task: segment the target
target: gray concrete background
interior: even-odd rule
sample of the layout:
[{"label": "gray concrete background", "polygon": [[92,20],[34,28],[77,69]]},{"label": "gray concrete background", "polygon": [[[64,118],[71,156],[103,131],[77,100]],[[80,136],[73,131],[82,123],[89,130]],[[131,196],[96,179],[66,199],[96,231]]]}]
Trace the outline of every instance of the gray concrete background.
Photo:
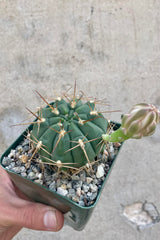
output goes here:
[{"label": "gray concrete background", "polygon": [[[73,86],[75,79],[77,80],[78,89],[82,89],[90,96],[95,96],[99,98],[106,98],[111,105],[110,109],[121,109],[122,113],[129,110],[132,105],[141,102],[153,103],[160,108],[160,13],[160,0],[154,0],[76,0],[37,0],[33,1],[25,0],[0,0],[0,147],[0,154],[15,140],[22,130],[22,127],[14,128],[8,127],[12,124],[18,123],[27,117],[25,106],[33,110],[39,105],[39,99],[32,90],[38,90],[43,96],[55,97],[54,89],[58,92],[66,90],[69,86]],[[123,147],[97,206],[86,228],[81,232],[77,232],[66,226],[58,233],[39,232],[23,229],[13,240],[41,239],[54,240],[68,239],[73,240],[91,239],[128,240],[157,240],[160,233],[160,225],[156,224],[151,227],[138,231],[122,217],[122,206],[138,201],[149,201],[154,203],[160,211],[160,165],[159,161],[160,151],[159,145],[160,139],[160,127],[155,135],[140,141],[130,139]],[[115,113],[107,116],[113,120],[120,121],[120,113]]]}]

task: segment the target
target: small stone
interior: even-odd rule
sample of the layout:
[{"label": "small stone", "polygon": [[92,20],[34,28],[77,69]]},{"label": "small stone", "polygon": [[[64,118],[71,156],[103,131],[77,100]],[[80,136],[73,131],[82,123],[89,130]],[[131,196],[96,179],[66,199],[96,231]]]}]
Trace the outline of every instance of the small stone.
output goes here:
[{"label": "small stone", "polygon": [[43,185],[43,180],[37,179],[35,180],[34,181],[34,182],[39,184],[42,185]]},{"label": "small stone", "polygon": [[73,196],[72,198],[72,202],[73,201],[77,203],[79,203],[79,197],[77,196]]},{"label": "small stone", "polygon": [[14,168],[16,166],[15,162],[11,162],[10,167],[10,169]]},{"label": "small stone", "polygon": [[36,178],[36,174],[34,172],[30,172],[27,177],[27,178],[32,180]]},{"label": "small stone", "polygon": [[97,192],[98,188],[94,183],[93,184],[89,184],[89,186],[91,190],[91,192]]},{"label": "small stone", "polygon": [[77,188],[82,186],[82,181],[72,181],[72,185],[74,189],[78,189]]},{"label": "small stone", "polygon": [[67,189],[72,189],[72,184],[73,183],[69,182],[67,184]]},{"label": "small stone", "polygon": [[80,200],[79,203],[80,206],[84,207],[85,205],[84,201]]},{"label": "small stone", "polygon": [[19,159],[20,153],[21,152],[16,152],[14,157],[15,159]]},{"label": "small stone", "polygon": [[90,198],[92,194],[93,193],[89,192],[87,193],[87,197],[89,197]]},{"label": "small stone", "polygon": [[21,166],[22,164],[22,162],[19,158],[16,162],[17,167],[18,166]]},{"label": "small stone", "polygon": [[81,195],[81,188],[77,188],[76,194],[79,198]]},{"label": "small stone", "polygon": [[4,157],[2,161],[2,165],[6,166],[10,165],[10,162],[11,164],[13,160],[12,159],[8,157]]},{"label": "small stone", "polygon": [[23,166],[21,166],[20,169],[21,173],[24,172],[26,172],[26,168]]},{"label": "small stone", "polygon": [[21,145],[20,145],[18,146],[17,146],[16,150],[20,153],[21,153],[23,149]]},{"label": "small stone", "polygon": [[81,195],[85,195],[85,194],[84,190],[81,190]]},{"label": "small stone", "polygon": [[89,186],[85,184],[82,185],[82,189],[86,194],[89,190]]},{"label": "small stone", "polygon": [[96,199],[97,195],[97,192],[93,193],[92,194],[90,197],[90,201],[91,199],[92,201]]},{"label": "small stone", "polygon": [[11,150],[10,155],[9,153],[8,157],[11,158],[15,157],[16,151],[17,150]]},{"label": "small stone", "polygon": [[69,193],[68,192],[67,190],[60,187],[57,188],[57,193],[63,196],[65,196]]},{"label": "small stone", "polygon": [[75,195],[75,189],[70,189],[68,190],[69,194]]},{"label": "small stone", "polygon": [[66,196],[68,199],[72,199],[73,195],[68,193]]},{"label": "small stone", "polygon": [[36,176],[40,179],[43,179],[43,174],[41,173],[37,173],[38,175]]},{"label": "small stone", "polygon": [[87,184],[90,184],[93,180],[94,179],[90,177],[86,177],[86,180]]},{"label": "small stone", "polygon": [[92,181],[96,184],[98,184],[98,179],[96,178]]},{"label": "small stone", "polygon": [[56,184],[54,180],[49,186],[49,189],[53,191],[56,191]]},{"label": "small stone", "polygon": [[23,177],[27,177],[27,173],[25,172],[21,172],[21,176]]},{"label": "small stone", "polygon": [[96,177],[98,178],[102,178],[103,177],[105,173],[104,168],[104,164],[100,164],[97,168]]},{"label": "small stone", "polygon": [[14,167],[13,166],[12,171],[18,174],[24,171],[21,171],[21,167],[17,166],[18,167]]},{"label": "small stone", "polygon": [[21,161],[25,164],[25,162],[26,164],[28,160],[28,156],[24,154],[20,156]]}]

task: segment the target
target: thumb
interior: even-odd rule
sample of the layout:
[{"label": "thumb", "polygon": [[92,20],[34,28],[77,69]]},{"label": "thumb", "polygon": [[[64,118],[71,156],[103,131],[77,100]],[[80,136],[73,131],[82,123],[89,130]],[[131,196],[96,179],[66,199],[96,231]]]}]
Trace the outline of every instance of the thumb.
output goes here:
[{"label": "thumb", "polygon": [[36,230],[56,231],[58,231],[62,228],[64,220],[63,214],[59,211],[49,206],[24,200],[27,204],[26,203],[23,207],[19,207],[14,209],[14,213],[12,215],[14,219],[13,220],[14,225],[18,225],[19,226]]}]

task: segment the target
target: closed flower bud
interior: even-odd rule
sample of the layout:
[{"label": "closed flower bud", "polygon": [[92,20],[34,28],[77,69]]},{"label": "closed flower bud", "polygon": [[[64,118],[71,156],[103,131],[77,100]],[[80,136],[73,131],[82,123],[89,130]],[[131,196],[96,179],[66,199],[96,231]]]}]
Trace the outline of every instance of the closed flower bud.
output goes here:
[{"label": "closed flower bud", "polygon": [[146,136],[152,135],[155,131],[156,127],[160,122],[160,112],[154,105],[142,103],[134,106],[133,107],[129,112],[129,113],[123,115],[122,120],[121,127],[110,135],[106,134],[101,137],[106,141],[115,142],[121,142],[126,140],[130,138],[133,138],[138,139],[143,137]]},{"label": "closed flower bud", "polygon": [[122,123],[121,127],[125,128],[126,130],[126,135],[133,138],[140,138],[144,136],[148,136],[154,133],[156,126],[156,124],[158,124],[160,120],[160,114],[157,108],[154,106],[150,104],[146,104],[142,103],[144,104],[138,104],[133,107],[128,114],[124,115],[122,119]]}]

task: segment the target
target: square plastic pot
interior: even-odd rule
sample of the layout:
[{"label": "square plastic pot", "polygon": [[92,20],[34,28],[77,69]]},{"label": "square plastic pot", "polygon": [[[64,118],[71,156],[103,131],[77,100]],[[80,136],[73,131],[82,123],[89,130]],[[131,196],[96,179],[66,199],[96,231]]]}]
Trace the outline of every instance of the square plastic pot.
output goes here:
[{"label": "square plastic pot", "polygon": [[[119,152],[118,150],[118,152],[114,159],[107,175],[106,176],[101,188],[93,205],[86,207],[81,206],[66,197],[59,194],[50,190],[47,188],[26,178],[25,178],[18,174],[7,169],[2,165],[2,161],[4,157],[8,156],[9,152],[10,154],[11,149],[15,149],[25,137],[27,135],[27,131],[32,129],[32,125],[30,125],[26,130],[26,131],[22,133],[10,147],[5,151],[1,157],[0,162],[1,166],[7,171],[10,177],[16,186],[27,196],[34,201],[49,205],[56,208],[62,212],[64,214],[65,218],[66,224],[79,231],[83,229],[88,221],[100,197],[100,196],[112,169],[116,159]],[[119,128],[121,124],[115,123],[115,129]],[[122,144],[119,149],[119,151],[122,146]]]}]

